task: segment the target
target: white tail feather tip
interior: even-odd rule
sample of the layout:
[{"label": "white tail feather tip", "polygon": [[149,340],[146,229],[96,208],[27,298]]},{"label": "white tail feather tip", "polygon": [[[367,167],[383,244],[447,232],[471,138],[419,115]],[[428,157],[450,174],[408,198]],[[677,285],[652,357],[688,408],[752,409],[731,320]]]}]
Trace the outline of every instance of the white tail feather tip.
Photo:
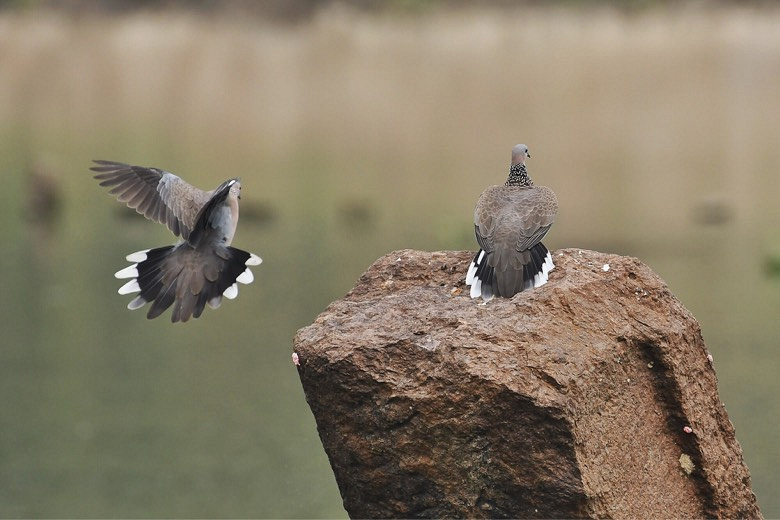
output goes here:
[{"label": "white tail feather tip", "polygon": [[547,283],[548,279],[546,274],[545,274],[541,272],[535,276],[534,277],[531,288],[537,288]]},{"label": "white tail feather tip", "polygon": [[545,258],[545,261],[542,267],[543,273],[546,275],[555,268],[552,257],[549,251]]},{"label": "white tail feather tip", "polygon": [[476,279],[471,287],[470,293],[470,297],[473,298],[477,298],[482,295],[481,294],[481,287],[482,283],[480,279]]},{"label": "white tail feather tip", "polygon": [[245,265],[250,266],[259,265],[262,263],[262,259],[256,255],[251,253],[250,252],[250,257],[245,263]]},{"label": "white tail feather tip", "polygon": [[142,291],[136,279],[132,279],[121,287],[117,292],[122,295]]},{"label": "white tail feather tip", "polygon": [[134,278],[138,277],[137,263],[132,265],[127,267],[115,273],[114,276],[119,279]]},{"label": "white tail feather tip", "polygon": [[236,279],[236,281],[241,283],[243,284],[247,284],[251,283],[254,279],[254,278],[253,274],[249,268],[246,268]]},{"label": "white tail feather tip", "polygon": [[466,281],[465,283],[468,285],[472,285],[474,283],[478,266],[480,265],[484,258],[485,254],[484,250],[480,250],[478,257],[471,263],[467,272]]},{"label": "white tail feather tip", "polygon": [[542,266],[542,270],[534,276],[532,284],[532,288],[537,288],[542,286],[547,283],[549,278],[548,275],[549,272],[554,269],[554,266],[551,254],[548,252],[545,258],[545,260]]},{"label": "white tail feather tip", "polygon": [[234,283],[223,292],[223,296],[224,296],[229,299],[234,299],[237,297],[238,293],[238,288],[236,283]]},{"label": "white tail feather tip", "polygon": [[130,310],[134,310],[143,307],[147,302],[142,296],[138,295],[126,306]]},{"label": "white tail feather tip", "polygon": [[471,263],[467,272],[467,274],[465,282],[467,285],[472,285],[476,274],[477,266],[475,263]]},{"label": "white tail feather tip", "polygon": [[138,263],[145,261],[147,257],[147,254],[150,249],[146,249],[148,250],[139,251],[126,256],[126,260],[129,262]]}]

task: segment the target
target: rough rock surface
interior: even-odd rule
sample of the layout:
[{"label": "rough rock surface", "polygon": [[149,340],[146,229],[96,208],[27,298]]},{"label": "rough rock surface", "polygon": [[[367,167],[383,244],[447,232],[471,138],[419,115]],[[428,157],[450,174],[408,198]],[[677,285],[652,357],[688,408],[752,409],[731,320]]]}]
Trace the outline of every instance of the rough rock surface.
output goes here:
[{"label": "rough rock surface", "polygon": [[469,297],[463,280],[472,252],[395,251],[374,263],[345,298],[330,305],[312,325],[300,330],[295,339],[299,375],[350,517],[466,517],[761,518],[740,448],[717,390],[716,377],[697,322],[659,277],[637,259],[568,248],[554,253],[556,266],[546,286],[483,305]]}]

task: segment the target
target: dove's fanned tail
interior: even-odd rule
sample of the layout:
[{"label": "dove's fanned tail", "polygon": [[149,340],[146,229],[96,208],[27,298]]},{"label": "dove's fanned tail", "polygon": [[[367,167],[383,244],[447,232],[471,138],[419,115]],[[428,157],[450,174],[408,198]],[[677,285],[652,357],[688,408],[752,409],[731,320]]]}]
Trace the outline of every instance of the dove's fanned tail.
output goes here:
[{"label": "dove's fanned tail", "polygon": [[538,243],[522,256],[528,260],[520,269],[513,269],[499,270],[491,266],[492,254],[488,254],[482,250],[478,251],[469,267],[466,278],[466,284],[471,286],[470,297],[475,298],[481,297],[486,301],[491,299],[495,296],[510,297],[521,291],[542,286],[548,281],[548,274],[554,267],[551,254],[542,243]]},{"label": "dove's fanned tail", "polygon": [[186,243],[140,251],[127,256],[127,260],[134,263],[114,274],[118,278],[130,280],[118,290],[120,294],[139,293],[127,306],[131,310],[141,308],[147,303],[152,303],[146,317],[153,319],[173,305],[171,322],[187,322],[191,317],[198,318],[208,303],[213,309],[219,307],[223,296],[232,299],[238,295],[237,282],[247,284],[253,282],[253,275],[248,266],[259,265],[262,260],[254,254],[229,246],[202,250],[193,248]]}]

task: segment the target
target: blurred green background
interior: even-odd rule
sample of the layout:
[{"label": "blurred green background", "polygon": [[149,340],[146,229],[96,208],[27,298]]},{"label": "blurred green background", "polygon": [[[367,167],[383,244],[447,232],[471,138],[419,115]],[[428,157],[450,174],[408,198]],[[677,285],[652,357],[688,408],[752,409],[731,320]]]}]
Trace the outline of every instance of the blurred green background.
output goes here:
[{"label": "blurred green background", "polygon": [[[485,186],[504,182],[513,145],[522,141],[530,146],[529,170],[536,183],[554,188],[562,209],[545,243],[551,248],[576,247],[637,256],[659,273],[700,322],[718,374],[721,397],[734,423],[764,516],[780,518],[778,369],[780,328],[780,11],[768,7],[629,2],[630,10],[602,3],[531,5],[405,2],[332,4],[270,2],[225,4],[199,2],[193,10],[177,2],[129,10],[123,2],[72,1],[55,10],[49,2],[13,2],[0,11],[0,243],[0,418],[0,517],[345,517],[338,491],[290,358],[295,330],[312,322],[328,303],[344,295],[374,259],[394,249],[476,249],[471,220],[474,203]],[[242,214],[234,244],[265,258],[237,299],[184,325],[129,312],[114,275],[130,252],[175,242],[169,231],[123,208],[91,179],[90,160],[100,158],[165,168],[206,190],[235,175],[242,178]]]}]

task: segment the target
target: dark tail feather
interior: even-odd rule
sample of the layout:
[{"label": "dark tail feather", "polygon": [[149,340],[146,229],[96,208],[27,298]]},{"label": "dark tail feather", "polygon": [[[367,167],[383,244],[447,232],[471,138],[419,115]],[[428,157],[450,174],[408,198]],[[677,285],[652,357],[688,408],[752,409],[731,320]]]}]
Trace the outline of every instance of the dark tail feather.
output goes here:
[{"label": "dark tail feather", "polygon": [[[549,252],[545,246],[540,242],[532,247],[529,251],[530,259],[528,263],[523,266],[523,284],[521,290],[529,289],[538,286],[537,283],[540,281],[538,277],[543,273],[546,259]],[[538,284],[541,285],[546,281],[546,271],[544,271],[544,282]]]},{"label": "dark tail feather", "polygon": [[129,310],[136,309],[152,302],[146,318],[153,319],[173,305],[171,322],[186,322],[191,316],[198,319],[207,303],[215,308],[220,305],[222,297],[235,298],[238,292],[237,283],[251,283],[254,278],[248,266],[261,264],[261,259],[253,254],[230,246],[217,250],[211,248],[201,251],[184,243],[176,246],[169,246],[133,253],[126,258],[134,264],[116,273],[116,278],[132,278],[119,290],[120,294],[139,293],[128,305]]},{"label": "dark tail feather", "polygon": [[488,256],[483,250],[479,250],[475,256],[468,270],[466,280],[466,284],[471,286],[470,295],[472,298],[481,297],[485,300],[491,300],[494,294],[493,289],[495,279],[495,273],[494,268],[489,265],[487,260]]},{"label": "dark tail feather", "polygon": [[469,268],[466,279],[466,284],[471,286],[470,297],[475,298],[482,296],[483,300],[488,300],[496,296],[511,297],[515,294],[524,290],[540,286],[547,282],[547,275],[554,267],[551,256],[547,248],[541,243],[536,243],[527,253],[528,261],[520,267],[518,271],[510,271],[499,273],[489,265],[489,255],[481,250],[476,254]]},{"label": "dark tail feather", "polygon": [[540,287],[548,282],[548,274],[554,267],[552,256],[548,249],[540,242],[531,248],[531,262],[525,266],[529,268],[527,275],[524,278],[524,289]]}]

